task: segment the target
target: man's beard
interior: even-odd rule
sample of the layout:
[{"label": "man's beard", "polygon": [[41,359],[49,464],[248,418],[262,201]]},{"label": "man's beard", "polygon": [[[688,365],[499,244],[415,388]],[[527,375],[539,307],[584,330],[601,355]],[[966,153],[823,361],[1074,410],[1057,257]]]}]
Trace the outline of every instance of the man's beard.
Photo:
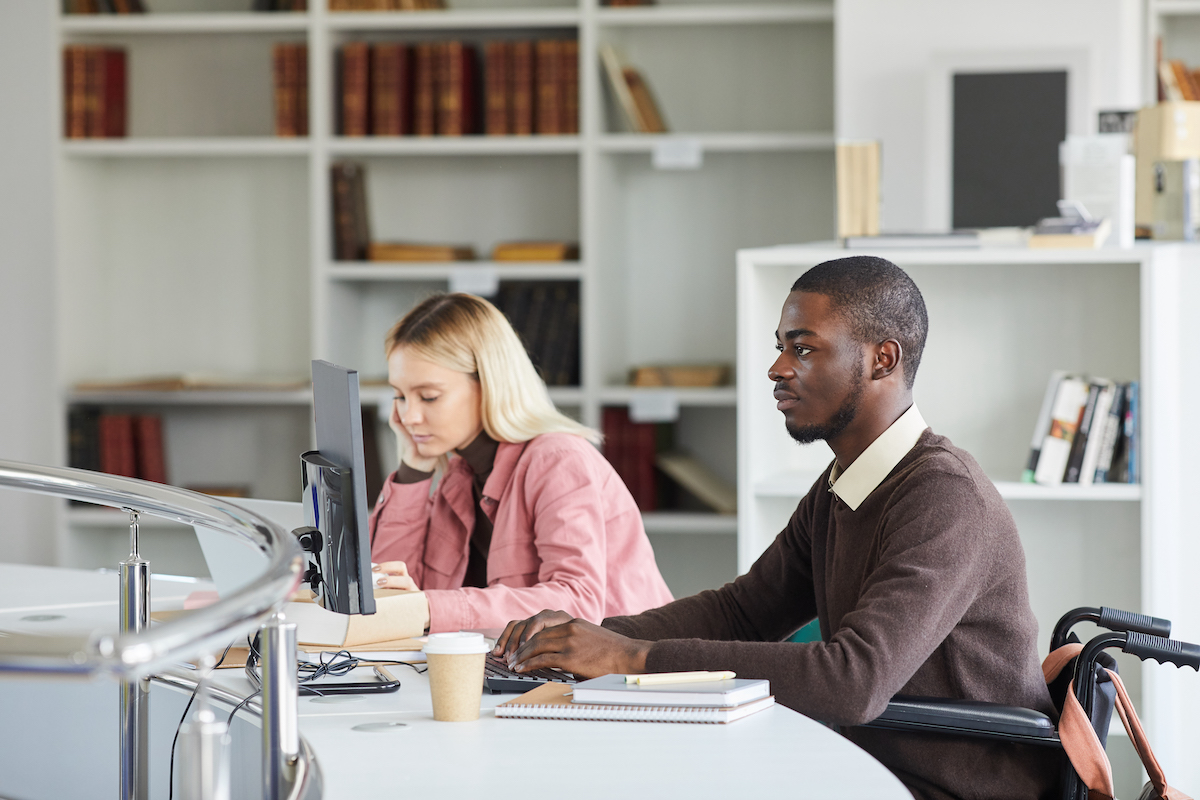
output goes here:
[{"label": "man's beard", "polygon": [[842,404],[829,420],[823,423],[816,423],[800,426],[794,426],[785,420],[785,427],[789,435],[799,444],[806,444],[821,440],[828,440],[836,437],[843,432],[856,417],[859,402],[863,389],[863,366],[861,360],[858,360],[852,377],[850,392]]}]

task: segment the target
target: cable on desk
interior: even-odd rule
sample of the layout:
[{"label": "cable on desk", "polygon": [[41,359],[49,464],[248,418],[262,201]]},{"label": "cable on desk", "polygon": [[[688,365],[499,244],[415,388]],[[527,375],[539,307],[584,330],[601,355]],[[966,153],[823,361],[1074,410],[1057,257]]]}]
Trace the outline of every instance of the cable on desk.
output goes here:
[{"label": "cable on desk", "polygon": [[[178,737],[182,726],[193,703],[200,687],[200,681],[197,681],[196,685],[191,694],[178,724],[173,738],[170,752],[169,769],[169,800],[173,800],[173,773],[175,754]],[[232,642],[225,649],[220,658],[213,667],[213,670],[221,666],[232,647]]]}]

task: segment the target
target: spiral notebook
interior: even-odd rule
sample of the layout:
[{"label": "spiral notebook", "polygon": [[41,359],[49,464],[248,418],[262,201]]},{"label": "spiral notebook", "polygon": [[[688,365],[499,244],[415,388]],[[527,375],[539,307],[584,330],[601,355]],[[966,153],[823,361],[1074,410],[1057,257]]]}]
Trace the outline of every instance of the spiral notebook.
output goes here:
[{"label": "spiral notebook", "polygon": [[769,696],[732,707],[656,706],[616,705],[572,702],[573,686],[559,683],[546,683],[518,697],[501,704],[495,708],[495,715],[499,718],[669,722],[729,723],[774,705],[774,696]]}]

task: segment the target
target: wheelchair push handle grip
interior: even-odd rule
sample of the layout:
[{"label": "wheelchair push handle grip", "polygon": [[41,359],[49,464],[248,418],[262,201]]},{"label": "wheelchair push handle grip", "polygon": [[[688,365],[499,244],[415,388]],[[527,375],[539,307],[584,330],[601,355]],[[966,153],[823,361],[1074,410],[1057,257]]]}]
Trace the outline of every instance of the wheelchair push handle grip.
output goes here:
[{"label": "wheelchair push handle grip", "polygon": [[1180,667],[1190,667],[1200,672],[1200,645],[1134,632],[1130,632],[1122,650],[1143,660],[1150,658],[1162,663],[1170,663]]},{"label": "wheelchair push handle grip", "polygon": [[1110,630],[1136,632],[1152,636],[1165,638],[1170,636],[1171,628],[1170,620],[1150,616],[1101,606],[1098,624]]}]

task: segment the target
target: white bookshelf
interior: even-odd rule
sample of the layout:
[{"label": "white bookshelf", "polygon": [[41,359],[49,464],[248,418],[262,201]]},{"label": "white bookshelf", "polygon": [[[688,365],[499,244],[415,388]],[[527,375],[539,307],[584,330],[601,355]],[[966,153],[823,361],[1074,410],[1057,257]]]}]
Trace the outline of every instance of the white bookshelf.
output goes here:
[{"label": "white bookshelf", "polygon": [[[129,52],[129,137],[111,140],[62,140],[58,146],[62,408],[80,405],[163,415],[171,481],[179,483],[249,483],[257,496],[290,499],[295,457],[310,441],[307,392],[72,392],[76,381],[194,372],[304,376],[314,356],[359,368],[365,402],[386,410],[391,390],[369,382],[385,376],[381,338],[394,319],[431,291],[449,289],[465,270],[484,270],[502,280],[569,280],[581,288],[581,384],[550,389],[556,404],[591,426],[599,424],[603,407],[636,404],[644,391],[622,385],[633,365],[669,362],[733,362],[735,354],[733,253],[740,247],[825,238],[833,232],[833,3],[827,2],[661,4],[645,8],[603,8],[594,0],[566,4],[462,0],[443,12],[330,12],[317,0],[303,13],[250,13],[248,0],[154,0],[145,16],[60,16],[57,42],[118,45]],[[334,134],[334,53],[346,41],[486,40],[490,38],[578,38],[580,45],[580,134],[571,136],[346,138]],[[583,258],[561,264],[473,263],[374,264],[331,260],[329,166],[342,158],[365,164],[374,237],[470,242],[483,257],[498,240],[547,238],[580,241]],[[646,525],[675,575],[712,584],[735,576],[736,517],[690,512],[648,512]],[[735,481],[735,388],[670,390],[680,408],[675,442],[731,481]],[[629,134],[612,106],[596,54],[604,42],[617,44],[648,79],[673,131],[667,137]],[[285,40],[309,45],[309,137],[274,137],[270,48]],[[111,518],[70,509],[60,526],[60,560],[78,565],[109,551],[95,537],[112,535]],[[651,155],[669,139],[700,150],[704,164],[696,170],[656,170]]]},{"label": "white bookshelf", "polygon": [[[1031,600],[1043,639],[1062,613],[1076,606],[1112,606],[1174,619],[1186,634],[1193,594],[1195,524],[1184,503],[1187,489],[1179,475],[1188,467],[1180,441],[1188,402],[1178,367],[1187,350],[1188,320],[1200,295],[1200,247],[1161,244],[1125,250],[1073,251],[986,250],[880,252],[906,270],[920,287],[929,310],[930,331],[913,392],[926,422],[975,457],[1013,511],[1025,550]],[[852,253],[834,246],[748,249],[738,252],[738,341],[739,569],[745,570],[785,525],[797,503],[833,458],[826,444],[799,446],[786,435],[765,374],[776,356],[773,333],[792,282],[810,266]],[[1050,371],[1061,368],[1141,382],[1142,483],[1047,487],[1018,482]],[[1182,757],[1181,740],[1197,745],[1170,687],[1195,677],[1119,655],[1120,668],[1157,748],[1161,741]]]}]

